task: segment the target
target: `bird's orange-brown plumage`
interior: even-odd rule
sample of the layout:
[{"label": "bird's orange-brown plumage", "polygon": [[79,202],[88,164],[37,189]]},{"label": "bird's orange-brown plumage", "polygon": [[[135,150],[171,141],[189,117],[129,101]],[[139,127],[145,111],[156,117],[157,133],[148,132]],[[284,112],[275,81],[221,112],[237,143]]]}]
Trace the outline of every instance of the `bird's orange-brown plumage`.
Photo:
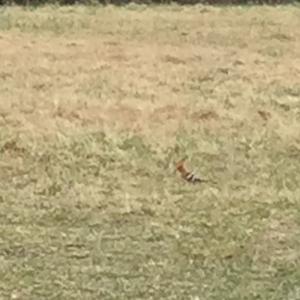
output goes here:
[{"label": "bird's orange-brown plumage", "polygon": [[183,159],[181,160],[180,161],[176,163],[176,169],[183,177],[183,175],[187,175],[189,172],[185,169],[184,164],[185,160]]},{"label": "bird's orange-brown plumage", "polygon": [[202,179],[198,176],[192,172],[188,171],[185,167],[184,164],[186,159],[182,159],[176,163],[176,170],[180,173],[182,178],[187,181],[191,183],[199,183],[208,182],[217,183],[214,181],[210,180]]},{"label": "bird's orange-brown plumage", "polygon": [[185,161],[185,159],[183,159],[176,163],[176,170],[180,173],[182,178],[191,183],[195,183],[198,182],[198,183],[206,181],[201,179],[192,172],[190,172],[186,169],[184,165]]}]

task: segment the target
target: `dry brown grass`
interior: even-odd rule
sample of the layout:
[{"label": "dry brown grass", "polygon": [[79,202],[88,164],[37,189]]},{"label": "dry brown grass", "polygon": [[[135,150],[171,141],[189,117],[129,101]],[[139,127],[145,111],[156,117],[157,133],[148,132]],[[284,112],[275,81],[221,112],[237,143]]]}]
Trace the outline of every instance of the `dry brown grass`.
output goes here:
[{"label": "dry brown grass", "polygon": [[[298,7],[181,7],[177,6],[151,7],[131,5],[127,7],[47,7],[35,9],[5,8],[0,11],[0,169],[0,221],[0,256],[2,268],[0,276],[0,299],[279,299],[298,299],[300,289],[299,222],[300,85],[299,39],[300,11]],[[218,180],[217,186],[190,187],[174,175],[174,162],[184,155],[189,155],[191,165],[200,166],[202,175]]]},{"label": "dry brown grass", "polygon": [[[297,105],[299,68],[297,63],[300,44],[295,28],[299,26],[298,10],[291,12],[291,8],[245,8],[227,9],[198,7],[166,10],[162,8],[144,9],[80,8],[45,9],[34,11],[24,11],[20,9],[7,9],[4,14],[10,21],[8,31],[2,31],[0,40],[2,69],[1,74],[1,110],[3,118],[10,124],[16,124],[23,129],[27,128],[34,132],[65,131],[79,126],[98,128],[126,128],[138,131],[151,131],[151,135],[161,136],[162,125],[169,135],[182,126],[195,128],[207,126],[216,132],[221,128],[227,130],[241,123],[254,129],[261,126],[258,111],[265,110],[274,117],[267,120],[278,125],[278,130],[284,130],[284,124],[295,126],[294,131],[297,136],[298,128],[296,111],[288,109]],[[63,33],[58,29],[66,24]]]}]

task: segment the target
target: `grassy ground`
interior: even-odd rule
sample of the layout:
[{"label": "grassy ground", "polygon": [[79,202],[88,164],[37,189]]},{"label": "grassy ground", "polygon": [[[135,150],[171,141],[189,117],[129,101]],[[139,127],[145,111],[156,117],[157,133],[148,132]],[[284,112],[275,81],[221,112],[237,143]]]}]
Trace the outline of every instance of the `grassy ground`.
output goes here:
[{"label": "grassy ground", "polygon": [[[295,7],[245,7],[241,8],[183,7],[174,6],[150,7],[132,5],[125,8],[77,7],[26,9],[15,8],[1,9],[0,18],[0,299],[217,299],[252,299],[293,300],[300,299],[300,118],[299,43],[300,9]],[[203,177],[215,179],[218,184],[188,185],[174,173],[174,162],[185,155],[189,157],[189,168],[198,170]]]}]

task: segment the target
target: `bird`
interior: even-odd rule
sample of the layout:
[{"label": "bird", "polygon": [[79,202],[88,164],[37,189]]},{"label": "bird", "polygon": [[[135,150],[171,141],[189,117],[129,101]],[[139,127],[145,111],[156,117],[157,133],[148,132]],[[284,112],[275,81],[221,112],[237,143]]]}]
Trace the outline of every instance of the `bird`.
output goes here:
[{"label": "bird", "polygon": [[185,167],[184,164],[186,160],[186,158],[184,158],[182,159],[176,163],[176,169],[180,174],[183,179],[188,182],[193,184],[200,183],[210,182],[211,180],[201,178],[193,172],[188,171]]}]

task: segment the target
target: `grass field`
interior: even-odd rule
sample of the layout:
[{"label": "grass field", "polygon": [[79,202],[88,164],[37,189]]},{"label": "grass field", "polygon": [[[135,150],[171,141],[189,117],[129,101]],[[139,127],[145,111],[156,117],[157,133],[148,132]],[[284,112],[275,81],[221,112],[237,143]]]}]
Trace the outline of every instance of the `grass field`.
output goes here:
[{"label": "grass field", "polygon": [[[0,8],[0,299],[28,300],[53,299],[158,299],[218,300],[231,299],[300,300],[300,122],[300,9],[296,7],[218,7],[140,6],[130,5],[125,7],[86,7]],[[215,180],[217,184],[189,185],[174,172],[174,162],[187,155],[189,167],[205,177]]]}]

